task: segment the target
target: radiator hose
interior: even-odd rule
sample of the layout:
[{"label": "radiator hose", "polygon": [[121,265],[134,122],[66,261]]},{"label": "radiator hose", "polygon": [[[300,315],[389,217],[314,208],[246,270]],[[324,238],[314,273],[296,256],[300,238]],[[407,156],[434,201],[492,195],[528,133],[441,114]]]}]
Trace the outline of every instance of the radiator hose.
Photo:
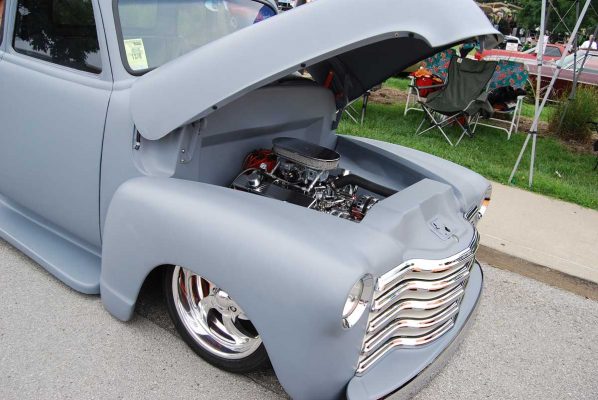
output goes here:
[{"label": "radiator hose", "polygon": [[383,186],[368,180],[362,177],[352,174],[348,174],[350,175],[342,176],[334,180],[331,184],[335,189],[339,189],[344,187],[348,185],[356,185],[365,189],[373,193],[375,193],[384,197],[389,197],[397,193],[397,191],[393,189]]}]

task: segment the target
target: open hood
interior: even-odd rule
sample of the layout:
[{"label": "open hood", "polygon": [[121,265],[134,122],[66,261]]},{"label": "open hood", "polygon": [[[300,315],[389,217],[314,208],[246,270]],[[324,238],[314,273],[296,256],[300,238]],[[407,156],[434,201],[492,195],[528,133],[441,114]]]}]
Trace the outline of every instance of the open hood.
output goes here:
[{"label": "open hood", "polygon": [[367,90],[407,67],[443,49],[476,37],[487,47],[493,47],[502,39],[478,6],[471,0],[320,0],[281,14],[212,42],[148,73],[134,83],[131,93],[131,106],[133,118],[138,130],[146,139],[157,140],[179,127],[204,117],[219,108],[255,89],[275,81],[303,68],[308,68],[315,80],[322,84],[330,76],[334,76],[332,87],[337,96],[339,107],[363,94]]}]

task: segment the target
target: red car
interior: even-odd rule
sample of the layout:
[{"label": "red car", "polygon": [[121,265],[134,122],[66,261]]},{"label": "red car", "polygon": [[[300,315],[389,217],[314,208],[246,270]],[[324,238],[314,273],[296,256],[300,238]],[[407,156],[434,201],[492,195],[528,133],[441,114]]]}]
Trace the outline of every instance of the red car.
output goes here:
[{"label": "red car", "polygon": [[[578,75],[578,82],[582,85],[589,85],[598,86],[598,52],[594,50],[586,54],[586,50],[579,50],[576,57],[577,65],[575,68],[578,73],[583,64],[583,69]],[[575,59],[574,54],[570,54],[563,60],[562,67],[559,76],[554,86],[554,92],[557,96],[570,89],[573,81]],[[547,87],[560,61],[560,60],[546,62],[542,69],[542,77],[541,82],[542,88]],[[537,65],[529,65],[530,77],[531,82],[535,85],[535,81],[537,74]]]},{"label": "red car", "polygon": [[[500,60],[504,59],[521,62],[529,65],[536,64],[537,55],[536,48],[533,48],[524,52],[494,49],[476,53],[475,57],[479,60]],[[547,44],[545,49],[544,56],[544,61],[555,61],[560,59],[565,49],[565,45],[559,44]]]}]

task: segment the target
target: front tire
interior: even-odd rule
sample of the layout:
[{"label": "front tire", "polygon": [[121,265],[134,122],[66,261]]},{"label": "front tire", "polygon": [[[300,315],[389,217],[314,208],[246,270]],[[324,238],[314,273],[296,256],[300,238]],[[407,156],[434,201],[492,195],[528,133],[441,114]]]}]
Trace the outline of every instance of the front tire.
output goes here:
[{"label": "front tire", "polygon": [[248,372],[263,369],[269,366],[268,355],[257,331],[238,304],[223,290],[205,278],[179,266],[168,268],[164,275],[164,290],[168,311],[178,332],[191,349],[205,360],[215,366],[227,371],[237,373]]}]

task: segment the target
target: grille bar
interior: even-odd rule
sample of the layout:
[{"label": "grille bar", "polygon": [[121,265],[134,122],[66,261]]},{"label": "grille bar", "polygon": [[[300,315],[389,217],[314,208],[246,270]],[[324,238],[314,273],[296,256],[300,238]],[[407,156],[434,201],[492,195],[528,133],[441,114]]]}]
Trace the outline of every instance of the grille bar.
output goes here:
[{"label": "grille bar", "polygon": [[374,301],[372,310],[377,311],[381,311],[387,308],[407,292],[416,290],[420,291],[435,292],[450,287],[454,287],[469,277],[469,270],[466,266],[451,275],[437,280],[419,280],[413,279],[407,280],[394,287],[381,295]]},{"label": "grille bar", "polygon": [[427,329],[432,330],[452,319],[456,316],[459,308],[456,302],[454,302],[448,307],[437,314],[427,318],[412,318],[414,319],[405,318],[399,319],[396,324],[388,326],[378,334],[373,336],[364,343],[363,351],[366,353],[370,352],[388,339],[394,336],[404,328],[415,328],[424,330]]},{"label": "grille bar", "polygon": [[386,354],[396,348],[421,346],[432,342],[448,332],[454,324],[475,257],[479,242],[479,235],[476,231],[468,248],[452,257],[442,260],[409,260],[378,278],[376,285],[365,336],[357,370],[358,375],[362,374]]},{"label": "grille bar", "polygon": [[402,311],[407,310],[421,311],[439,309],[443,307],[447,307],[461,298],[464,293],[463,287],[458,286],[451,291],[439,297],[428,300],[406,299],[396,304],[388,310],[370,321],[367,331],[370,334],[377,331],[382,327],[391,322],[396,318],[399,317]]},{"label": "grille bar", "polygon": [[449,331],[454,326],[454,322],[452,319],[447,322],[438,329],[427,334],[419,337],[404,338],[400,337],[395,338],[388,342],[382,347],[371,355],[363,360],[359,365],[357,370],[357,374],[362,374],[370,367],[387,353],[397,347],[414,347],[430,343],[437,339]]}]

